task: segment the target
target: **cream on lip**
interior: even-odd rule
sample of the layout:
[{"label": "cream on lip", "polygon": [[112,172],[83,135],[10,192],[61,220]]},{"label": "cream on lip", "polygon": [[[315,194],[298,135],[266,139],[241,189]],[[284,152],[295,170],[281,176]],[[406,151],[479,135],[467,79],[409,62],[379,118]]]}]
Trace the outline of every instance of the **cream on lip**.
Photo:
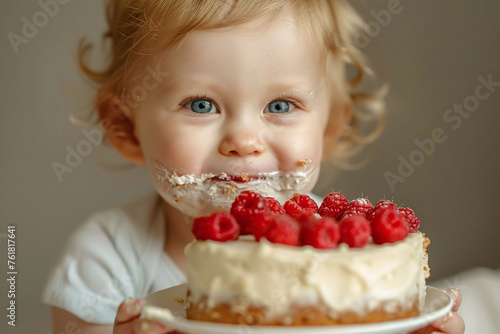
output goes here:
[{"label": "cream on lip", "polygon": [[[188,215],[193,217],[205,215],[218,211],[229,211],[231,205],[235,198],[244,190],[252,190],[267,196],[272,196],[282,203],[292,197],[295,193],[299,192],[309,183],[316,168],[310,168],[300,171],[286,172],[278,171],[249,174],[243,173],[234,176],[228,174],[224,172],[216,173],[204,173],[200,175],[188,174],[179,175],[176,171],[167,168],[157,161],[154,161],[154,173],[157,179],[155,186],[162,197],[170,204]],[[234,180],[233,177],[242,179]]]}]

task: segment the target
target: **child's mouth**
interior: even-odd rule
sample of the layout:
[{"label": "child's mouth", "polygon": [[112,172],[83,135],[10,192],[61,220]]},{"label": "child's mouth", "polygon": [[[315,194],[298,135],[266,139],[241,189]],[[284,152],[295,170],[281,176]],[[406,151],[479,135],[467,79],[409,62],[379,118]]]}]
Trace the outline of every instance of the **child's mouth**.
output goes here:
[{"label": "child's mouth", "polygon": [[175,170],[171,170],[165,167],[157,161],[155,161],[154,166],[156,174],[160,182],[169,184],[173,187],[183,187],[189,185],[199,185],[213,182],[225,184],[244,184],[260,182],[264,182],[283,183],[292,178],[308,179],[313,170],[307,169],[300,171],[284,172],[280,171],[262,172],[254,174],[243,173],[235,174],[228,174],[224,172],[216,173],[207,172],[196,175],[194,174],[178,174]]},{"label": "child's mouth", "polygon": [[174,170],[168,169],[156,160],[153,167],[157,180],[156,185],[159,192],[166,201],[188,215],[194,217],[208,214],[217,211],[229,211],[232,202],[242,191],[251,190],[267,196],[271,196],[282,202],[291,197],[296,193],[303,192],[310,182],[314,174],[318,172],[317,168],[308,168],[290,172],[276,171],[268,172],[228,174],[224,172],[217,173],[187,174],[179,174]]},{"label": "child's mouth", "polygon": [[264,177],[260,176],[249,175],[245,173],[241,173],[243,174],[235,175],[231,175],[223,174],[215,176],[210,179],[213,181],[232,182],[241,183],[245,183],[262,179]]}]

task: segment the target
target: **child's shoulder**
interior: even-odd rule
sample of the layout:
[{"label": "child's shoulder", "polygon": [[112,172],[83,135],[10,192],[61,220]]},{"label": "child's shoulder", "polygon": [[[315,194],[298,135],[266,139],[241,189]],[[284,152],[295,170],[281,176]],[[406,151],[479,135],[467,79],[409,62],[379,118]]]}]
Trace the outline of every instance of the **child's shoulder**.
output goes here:
[{"label": "child's shoulder", "polygon": [[152,228],[159,223],[159,219],[161,214],[161,205],[159,196],[156,193],[148,194],[148,195],[126,203],[122,205],[99,211],[92,214],[77,230],[75,234],[90,232],[96,229],[109,231],[110,233],[114,234],[126,229],[132,229],[147,230]]},{"label": "child's shoulder", "polygon": [[[118,207],[98,212],[92,215],[73,233],[50,276],[42,297],[43,301],[47,304],[65,309],[90,322],[112,322],[117,307],[121,301],[130,296],[145,297],[149,292],[163,253],[163,221],[159,196],[155,193]],[[94,303],[98,303],[99,312],[94,312]],[[80,304],[85,304],[83,309]]]},{"label": "child's shoulder", "polygon": [[93,214],[73,233],[68,242],[67,246],[67,250],[75,250],[88,249],[90,245],[99,245],[100,248],[109,248],[108,251],[119,252],[134,249],[139,252],[153,242],[156,244],[162,244],[163,219],[160,198],[155,192],[123,205],[100,211]]},{"label": "child's shoulder", "polygon": [[141,197],[125,203],[121,205],[98,211],[94,213],[90,216],[89,220],[96,219],[100,219],[103,217],[109,218],[110,217],[116,217],[125,218],[131,220],[136,220],[138,219],[143,220],[143,216],[157,209],[160,203],[160,199],[158,193],[151,193]]}]

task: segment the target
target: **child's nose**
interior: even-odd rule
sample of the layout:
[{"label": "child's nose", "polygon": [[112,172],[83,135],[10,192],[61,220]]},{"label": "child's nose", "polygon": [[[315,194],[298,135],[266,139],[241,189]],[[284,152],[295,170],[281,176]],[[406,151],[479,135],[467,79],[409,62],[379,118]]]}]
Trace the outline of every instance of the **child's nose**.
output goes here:
[{"label": "child's nose", "polygon": [[259,135],[259,131],[256,131],[249,128],[241,128],[237,129],[233,129],[225,134],[220,144],[219,149],[220,153],[229,156],[240,156],[242,157],[254,155],[260,155],[265,149],[265,141],[263,137]]}]

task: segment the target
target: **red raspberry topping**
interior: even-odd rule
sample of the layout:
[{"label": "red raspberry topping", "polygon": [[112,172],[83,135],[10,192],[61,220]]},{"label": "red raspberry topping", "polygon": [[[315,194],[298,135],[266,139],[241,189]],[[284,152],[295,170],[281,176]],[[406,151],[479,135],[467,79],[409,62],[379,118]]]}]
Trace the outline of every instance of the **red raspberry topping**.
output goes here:
[{"label": "red raspberry topping", "polygon": [[382,208],[391,207],[392,207],[397,210],[396,205],[392,202],[388,200],[380,200],[375,206],[372,211],[368,216],[368,220],[371,221],[372,221],[376,211]]},{"label": "red raspberry topping", "polygon": [[340,225],[340,242],[346,243],[349,247],[354,248],[360,248],[366,245],[369,239],[371,232],[370,224],[366,218],[360,215],[352,216],[343,219]]},{"label": "red raspberry topping", "polygon": [[340,232],[339,227],[335,219],[330,217],[324,217],[319,219],[313,220],[306,224],[302,227],[301,236],[301,241],[303,245],[309,245],[321,249],[332,249],[337,247],[340,237]]},{"label": "red raspberry topping", "polygon": [[302,226],[312,221],[314,221],[321,217],[316,213],[306,212],[301,214],[295,218],[295,219],[300,223],[298,224]]},{"label": "red raspberry topping", "polygon": [[353,216],[361,216],[366,217],[365,213],[358,211],[355,209],[350,209],[348,208],[343,214],[341,220],[341,222],[346,219]]},{"label": "red raspberry topping", "polygon": [[244,191],[236,198],[231,207],[230,213],[234,216],[239,224],[241,229],[240,234],[242,235],[251,234],[251,221],[253,216],[259,213],[265,212],[269,210],[269,200],[265,198],[259,194],[251,191]]},{"label": "red raspberry topping", "polygon": [[374,208],[370,201],[366,198],[359,198],[350,202],[348,207],[344,213],[342,217],[342,219],[348,218],[348,217],[356,215],[360,215],[366,218],[370,215]]},{"label": "red raspberry topping", "polygon": [[201,217],[195,218],[192,228],[192,232],[197,240],[210,240],[221,241],[236,240],[239,235],[240,228],[235,218],[227,213],[219,212],[207,217]]},{"label": "red raspberry topping", "polygon": [[277,243],[295,246],[299,245],[299,240],[300,228],[298,222],[290,216],[285,214],[281,215],[273,215],[264,236],[269,241],[273,243]]},{"label": "red raspberry topping", "polygon": [[387,207],[390,206],[394,206],[395,208],[395,204],[391,201],[387,200],[381,200],[375,205],[374,210],[379,210],[377,209]]},{"label": "red raspberry topping", "polygon": [[413,210],[409,208],[398,208],[398,210],[399,214],[403,216],[405,218],[408,225],[409,231],[411,233],[417,232],[419,228],[420,223],[420,219],[419,218],[415,216],[415,214]]},{"label": "red raspberry topping", "polygon": [[282,205],[276,199],[272,197],[265,197],[264,199],[267,203],[268,208],[269,206],[269,211],[276,214],[285,214],[286,212]]},{"label": "red raspberry topping", "polygon": [[307,195],[298,195],[285,202],[284,207],[287,214],[294,218],[298,218],[301,214],[313,214],[318,212],[318,206],[312,198]]},{"label": "red raspberry topping", "polygon": [[342,194],[338,193],[331,193],[325,197],[319,209],[319,214],[323,217],[332,217],[338,220],[340,219],[342,215],[349,205],[348,201]]},{"label": "red raspberry topping", "polygon": [[400,215],[394,205],[390,206],[382,207],[375,211],[374,216],[371,222],[372,237],[375,244],[391,243],[402,240],[408,235],[408,226],[404,217]]},{"label": "red raspberry topping", "polygon": [[251,220],[250,227],[251,231],[254,236],[256,241],[258,241],[263,237],[264,237],[271,223],[276,215],[270,212],[263,212],[254,215]]}]

